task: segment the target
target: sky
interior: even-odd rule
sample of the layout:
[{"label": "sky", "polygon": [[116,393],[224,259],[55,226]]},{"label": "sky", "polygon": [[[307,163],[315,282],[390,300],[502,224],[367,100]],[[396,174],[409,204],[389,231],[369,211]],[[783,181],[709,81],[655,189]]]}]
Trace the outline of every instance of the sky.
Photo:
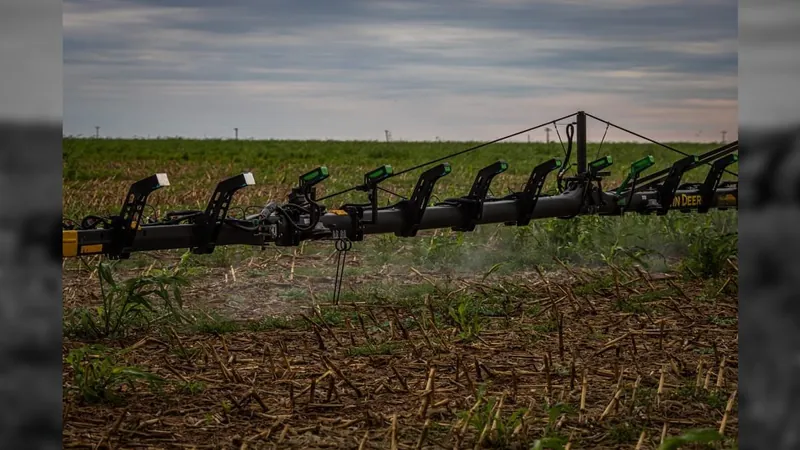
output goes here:
[{"label": "sky", "polygon": [[[313,0],[301,2],[286,0],[138,0],[66,0],[63,5],[63,111],[65,135],[93,135],[98,125],[102,136],[137,136],[232,137],[237,127],[241,138],[384,139],[386,129],[398,140],[488,140],[582,110],[659,140],[719,141],[725,129],[728,141],[737,138],[738,8],[737,0],[608,0],[593,2],[578,0]],[[590,121],[589,141],[600,141],[606,127]],[[609,130],[605,140],[636,140],[632,136]],[[544,130],[530,134],[531,140],[545,140]]]},{"label": "sky", "polygon": [[739,97],[742,104],[747,106],[740,111],[740,123],[742,127],[781,127],[788,124],[797,125],[800,121],[800,87],[798,83],[800,72],[800,45],[797,41],[800,36],[800,6],[796,0],[740,0],[740,10],[739,33],[740,40],[739,55]]},{"label": "sky", "polygon": [[60,122],[62,117],[62,12],[61,3],[55,0],[3,0],[0,4],[0,120]]}]

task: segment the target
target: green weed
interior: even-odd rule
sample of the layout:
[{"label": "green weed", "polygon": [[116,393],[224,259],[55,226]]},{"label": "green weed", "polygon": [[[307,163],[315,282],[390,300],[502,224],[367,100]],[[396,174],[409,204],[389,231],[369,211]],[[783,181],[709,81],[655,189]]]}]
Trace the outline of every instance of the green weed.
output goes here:
[{"label": "green weed", "polygon": [[703,403],[712,408],[719,409],[724,409],[727,402],[727,397],[719,391],[702,389],[697,387],[692,384],[683,384],[675,391],[674,396],[681,399],[699,403]]},{"label": "green weed", "polygon": [[378,344],[369,344],[362,346],[348,348],[346,353],[350,356],[362,356],[385,355],[391,355],[397,348],[399,344],[392,342],[386,342]]},{"label": "green weed", "polygon": [[618,444],[626,444],[638,438],[638,434],[634,427],[627,423],[614,424],[616,425],[611,427],[608,433],[608,437],[613,443]]},{"label": "green weed", "polygon": [[246,326],[248,330],[257,332],[274,330],[279,329],[302,329],[304,324],[301,320],[282,317],[276,317],[268,316],[256,321],[248,322]]},{"label": "green weed", "polygon": [[555,428],[557,421],[562,414],[570,414],[575,412],[572,406],[562,403],[557,403],[546,410],[548,418],[548,422],[544,430],[541,438],[535,440],[531,448],[538,450],[563,450],[568,441],[566,437],[557,432]]},{"label": "green weed", "polygon": [[643,314],[651,311],[651,308],[639,299],[632,297],[627,298],[620,298],[615,301],[613,308],[617,311],[634,314]]},{"label": "green weed", "polygon": [[531,329],[536,332],[544,334],[552,333],[558,330],[558,321],[551,318],[551,319],[541,323],[537,324],[531,326]]},{"label": "green weed", "polygon": [[709,321],[713,324],[719,326],[729,326],[734,325],[739,322],[737,317],[723,317],[714,315],[716,316],[710,316]]},{"label": "green weed", "polygon": [[240,331],[244,328],[242,324],[213,312],[202,314],[200,318],[195,321],[191,326],[192,330],[199,333],[210,334],[220,334],[231,333]]},{"label": "green weed", "polygon": [[180,391],[185,394],[194,395],[204,392],[206,387],[204,383],[195,381],[189,381],[180,383]]},{"label": "green weed", "polygon": [[697,430],[690,430],[685,432],[679,436],[666,438],[663,443],[659,446],[658,450],[676,450],[688,444],[708,444],[721,441],[722,437],[716,430],[710,429],[699,429]]},{"label": "green weed", "polygon": [[[499,399],[495,398],[489,398],[484,400],[474,413],[469,419],[469,424],[475,434],[477,440],[481,434],[486,433],[483,442],[483,447],[503,449],[509,448],[512,443],[512,436],[514,429],[518,427],[522,422],[527,409],[523,408],[518,409],[507,415],[497,411]],[[462,411],[459,415],[460,420],[465,420],[469,414]],[[483,398],[481,393],[479,399]],[[488,431],[493,428],[493,431]]]},{"label": "green weed", "polygon": [[588,282],[580,284],[573,288],[573,292],[578,295],[602,295],[611,291],[615,286],[615,282],[613,276],[609,274],[606,274],[589,280]]},{"label": "green weed", "polygon": [[468,295],[460,295],[457,299],[454,305],[448,306],[448,312],[449,316],[455,324],[460,332],[459,337],[467,341],[476,338],[483,328],[483,319],[480,313],[482,306],[482,302],[478,298]]}]

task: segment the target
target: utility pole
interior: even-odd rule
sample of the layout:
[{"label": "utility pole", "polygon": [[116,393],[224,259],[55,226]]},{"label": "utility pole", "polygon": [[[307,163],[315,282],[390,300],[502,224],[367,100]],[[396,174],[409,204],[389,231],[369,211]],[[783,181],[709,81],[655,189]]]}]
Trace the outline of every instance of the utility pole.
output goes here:
[{"label": "utility pole", "polygon": [[547,127],[545,128],[546,136],[546,143],[549,144],[550,142],[550,132],[552,131],[551,128]]},{"label": "utility pole", "polygon": [[391,140],[391,132],[389,130],[385,130],[385,134],[386,142],[390,142]]},{"label": "utility pole", "polygon": [[722,138],[722,142],[720,143],[725,144],[726,142],[726,137],[727,131],[723,130],[724,131],[721,131]]},{"label": "utility pole", "polygon": [[530,144],[530,134],[527,134],[527,143]]},{"label": "utility pole", "polygon": [[235,140],[238,140],[238,128],[234,128],[235,132]]},{"label": "utility pole", "polygon": [[100,127],[99,126],[95,126],[96,130],[95,138],[99,138],[99,131]]}]

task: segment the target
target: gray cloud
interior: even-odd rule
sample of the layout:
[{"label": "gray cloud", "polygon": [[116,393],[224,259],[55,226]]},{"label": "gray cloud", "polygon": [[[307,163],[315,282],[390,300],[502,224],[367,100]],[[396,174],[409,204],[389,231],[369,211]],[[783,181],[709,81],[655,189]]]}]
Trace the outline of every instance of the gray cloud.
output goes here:
[{"label": "gray cloud", "polygon": [[422,1],[355,0],[303,2],[303,8],[290,1],[175,1],[99,2],[84,0],[64,2],[65,133],[88,133],[98,124],[110,134],[229,135],[234,125],[259,137],[312,137],[379,138],[385,128],[393,128],[395,136],[412,139],[450,138],[484,139],[582,108],[667,139],[691,139],[701,130],[713,140],[721,129],[735,130],[737,83],[736,1],[612,0],[596,5],[575,0],[468,2]]},{"label": "gray cloud", "polygon": [[62,72],[60,63],[62,54],[61,35],[61,3],[51,0],[4,0],[0,5],[0,119],[60,121],[62,114]]},{"label": "gray cloud", "polygon": [[796,1],[790,0],[741,0],[740,32],[741,38],[739,73],[741,77],[740,88],[740,97],[745,108],[741,110],[740,121],[743,126],[754,127],[782,127],[800,122],[800,89],[797,82],[800,71],[800,47],[797,43],[797,38],[800,33],[800,10]]}]

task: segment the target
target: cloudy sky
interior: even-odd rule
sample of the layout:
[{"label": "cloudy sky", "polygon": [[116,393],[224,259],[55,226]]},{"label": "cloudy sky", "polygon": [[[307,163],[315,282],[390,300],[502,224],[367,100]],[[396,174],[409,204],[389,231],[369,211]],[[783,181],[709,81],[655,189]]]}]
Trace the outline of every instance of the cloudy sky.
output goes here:
[{"label": "cloudy sky", "polygon": [[[64,133],[92,135],[97,124],[107,136],[231,136],[237,126],[241,137],[381,139],[388,128],[396,139],[492,139],[581,109],[661,140],[719,140],[722,129],[735,139],[737,126],[737,0],[606,0],[598,3],[579,0],[319,0],[299,2],[288,0],[138,0],[65,0],[63,7]],[[598,123],[590,129],[589,140],[600,140],[604,127]],[[607,140],[627,140],[632,137],[610,131]],[[530,137],[544,140],[544,131]]]},{"label": "cloudy sky", "polygon": [[739,39],[739,96],[742,106],[740,113],[740,124],[744,127],[765,127],[782,126],[790,122],[800,122],[800,57],[800,6],[796,0],[740,0]]},{"label": "cloudy sky", "polygon": [[11,119],[60,121],[62,116],[62,39],[61,30],[62,10],[60,2],[53,0],[1,0],[0,5],[0,120]]}]

